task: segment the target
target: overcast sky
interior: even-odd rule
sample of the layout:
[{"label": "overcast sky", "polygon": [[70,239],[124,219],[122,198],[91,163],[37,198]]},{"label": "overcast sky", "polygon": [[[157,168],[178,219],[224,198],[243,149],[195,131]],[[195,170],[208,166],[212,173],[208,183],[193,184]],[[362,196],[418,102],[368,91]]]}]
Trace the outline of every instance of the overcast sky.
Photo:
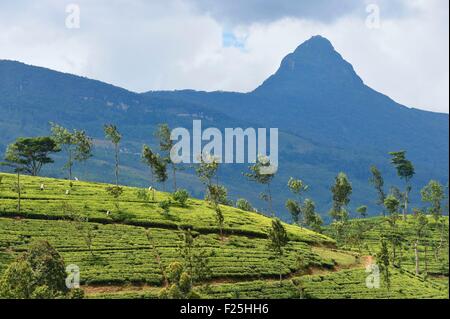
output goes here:
[{"label": "overcast sky", "polygon": [[[276,70],[282,58],[311,36],[319,34],[328,38],[334,46],[355,68],[366,84],[407,106],[449,113],[449,2],[445,0],[201,0],[76,0],[69,1],[53,0],[0,1],[0,59],[10,59],[97,79],[139,92],[164,89],[181,89],[251,91]],[[78,29],[71,10],[66,14],[68,4],[77,4],[80,9],[80,24]],[[381,19],[377,24],[377,10]]]}]

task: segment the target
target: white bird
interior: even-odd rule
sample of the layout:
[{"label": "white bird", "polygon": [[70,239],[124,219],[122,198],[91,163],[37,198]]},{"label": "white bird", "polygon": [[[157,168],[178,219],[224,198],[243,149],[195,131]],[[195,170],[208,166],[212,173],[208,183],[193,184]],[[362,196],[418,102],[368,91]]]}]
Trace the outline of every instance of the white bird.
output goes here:
[{"label": "white bird", "polygon": [[68,195],[70,194],[70,190],[66,190],[65,194]]},{"label": "white bird", "polygon": [[40,188],[41,191],[45,190],[43,189],[45,188],[43,183],[41,183]]},{"label": "white bird", "polygon": [[151,186],[147,189],[150,191],[154,190],[153,189],[153,187]]},{"label": "white bird", "polygon": [[107,216],[109,216],[111,212],[108,210],[106,213]]},{"label": "white bird", "polygon": [[75,182],[76,181],[80,181],[79,180],[77,177],[74,177]]}]

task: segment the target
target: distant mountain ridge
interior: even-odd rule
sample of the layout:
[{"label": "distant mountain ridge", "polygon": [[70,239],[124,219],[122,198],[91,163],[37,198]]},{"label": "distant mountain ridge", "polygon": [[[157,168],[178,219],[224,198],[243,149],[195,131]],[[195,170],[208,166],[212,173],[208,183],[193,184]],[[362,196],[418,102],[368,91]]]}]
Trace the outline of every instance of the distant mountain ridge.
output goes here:
[{"label": "distant mountain ridge", "polygon": [[[123,183],[146,185],[148,181],[138,155],[143,142],[157,145],[151,133],[159,122],[167,122],[172,126],[191,127],[193,119],[203,119],[204,126],[225,127],[278,127],[280,131],[280,173],[274,182],[277,212],[285,216],[284,201],[288,195],[286,187],[287,179],[292,176],[304,179],[311,187],[310,195],[324,214],[329,207],[331,198],[329,188],[339,170],[347,172],[354,185],[352,207],[364,204],[370,205],[372,215],[377,213],[374,207],[375,195],[368,182],[370,165],[375,164],[380,167],[386,178],[386,185],[400,184],[390,164],[387,152],[405,149],[416,167],[417,175],[414,180],[413,202],[418,205],[418,189],[431,178],[448,183],[449,138],[448,115],[407,108],[366,86],[350,64],[335,51],[330,41],[317,35],[306,42],[284,58],[277,72],[250,93],[182,91],[160,91],[138,94],[101,82],[9,61],[0,61],[0,151],[17,136],[48,133],[48,120],[72,127],[84,128],[97,139],[103,139],[102,125],[109,122],[117,124],[124,131],[123,156]],[[233,197],[248,197],[260,207],[265,206],[257,200],[261,188],[246,181],[241,172],[246,166],[223,167],[222,181],[229,189]],[[112,180],[112,171],[107,149],[99,149],[91,166],[80,168],[80,174],[105,181]],[[181,185],[201,197],[201,188],[191,177],[192,169],[181,173]],[[62,176],[60,171],[50,170],[49,175]]]}]

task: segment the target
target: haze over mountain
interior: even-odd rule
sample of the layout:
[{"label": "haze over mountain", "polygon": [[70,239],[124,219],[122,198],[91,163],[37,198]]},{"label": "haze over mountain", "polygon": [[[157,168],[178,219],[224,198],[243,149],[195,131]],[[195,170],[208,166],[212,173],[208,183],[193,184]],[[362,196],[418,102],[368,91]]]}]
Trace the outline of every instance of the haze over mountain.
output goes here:
[{"label": "haze over mountain", "polygon": [[[353,184],[352,207],[365,204],[371,207],[370,214],[378,214],[374,208],[375,194],[368,182],[370,165],[377,165],[385,176],[387,187],[399,183],[394,170],[389,163],[388,151],[406,150],[415,167],[413,201],[418,204],[418,190],[430,179],[437,179],[444,183],[448,180],[449,137],[448,115],[412,109],[397,103],[388,97],[369,88],[355,72],[351,64],[344,60],[327,39],[316,36],[299,46],[295,51],[284,58],[278,71],[250,93],[182,91],[163,91],[138,94],[100,82],[10,61],[0,61],[0,152],[18,136],[26,135],[49,134],[49,121],[57,122],[69,127],[85,129],[96,138],[98,147],[95,158],[77,170],[82,178],[113,181],[112,159],[104,145],[102,129],[103,124],[110,122],[117,124],[125,136],[122,148],[122,181],[129,184],[149,185],[139,154],[143,142],[157,146],[152,133],[158,123],[167,122],[173,127],[191,127],[193,119],[202,119],[204,127],[276,127],[280,129],[280,170],[274,183],[276,207],[279,215],[285,215],[284,202],[288,195],[286,184],[290,176],[304,179],[311,187],[309,195],[317,202],[320,210],[324,213],[329,209],[331,197],[329,189],[335,175],[342,170],[348,174]],[[257,199],[262,188],[245,180],[241,173],[246,165],[230,165],[221,169],[221,182],[225,184],[234,198],[241,196],[248,198],[259,207],[264,207]],[[182,172],[180,185],[189,189],[197,196],[201,196],[201,187],[191,176],[192,170],[188,169]],[[54,176],[63,176],[59,169],[49,168],[47,173]]]}]

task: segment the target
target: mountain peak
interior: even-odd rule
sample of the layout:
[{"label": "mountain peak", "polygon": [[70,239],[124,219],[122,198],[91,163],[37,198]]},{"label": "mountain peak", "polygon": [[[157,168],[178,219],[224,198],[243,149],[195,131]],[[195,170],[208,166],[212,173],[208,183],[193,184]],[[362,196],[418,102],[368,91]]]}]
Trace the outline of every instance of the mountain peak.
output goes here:
[{"label": "mountain peak", "polygon": [[343,59],[343,58],[334,48],[331,42],[327,39],[319,35],[311,38],[300,45],[283,59],[277,72],[266,80],[262,85],[254,91],[258,93],[270,92],[270,94],[276,94],[278,92],[283,94],[294,95],[302,94],[306,91],[311,92],[311,88],[325,90],[329,89],[335,91],[357,86],[362,86],[363,82],[354,70],[352,65]]},{"label": "mountain peak", "polygon": [[297,48],[294,52],[295,53],[299,51],[308,49],[310,50],[319,51],[317,50],[326,51],[334,51],[334,48],[331,42],[326,38],[322,36],[318,35],[312,37],[311,38],[300,45]]}]

